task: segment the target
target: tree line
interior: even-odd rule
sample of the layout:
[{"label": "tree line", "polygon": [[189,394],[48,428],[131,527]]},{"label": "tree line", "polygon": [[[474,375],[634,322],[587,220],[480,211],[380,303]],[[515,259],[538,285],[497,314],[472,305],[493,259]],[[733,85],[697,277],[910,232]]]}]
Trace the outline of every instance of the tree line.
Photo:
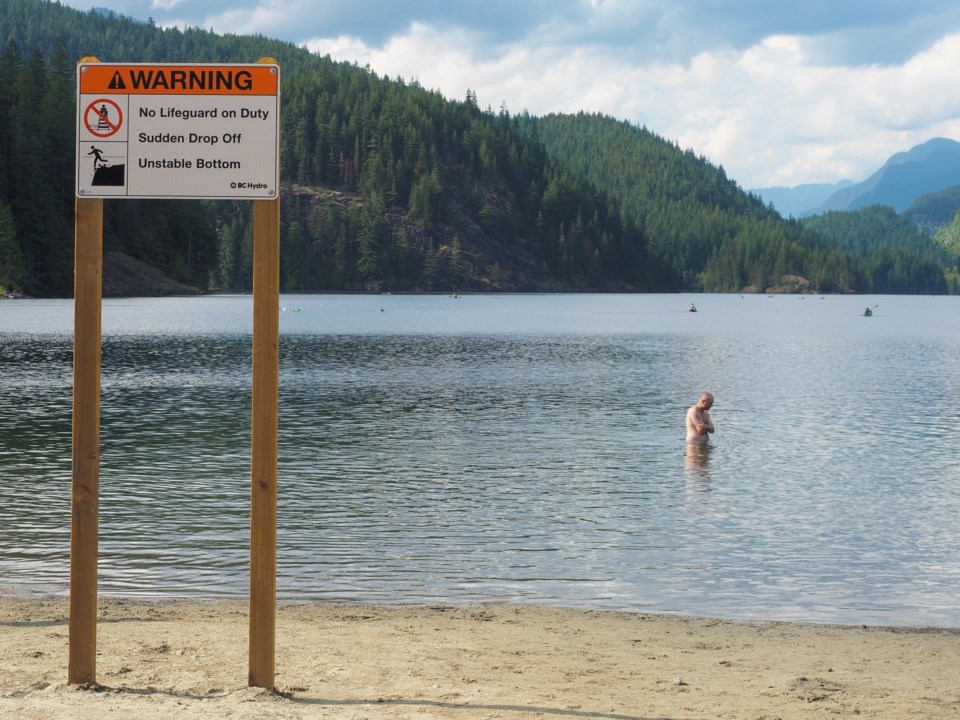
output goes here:
[{"label": "tree line", "polygon": [[950,294],[960,293],[960,210],[953,215],[952,221],[937,231],[933,238],[936,243],[946,257],[946,275]]},{"label": "tree line", "polygon": [[[594,114],[534,117],[481,107],[475,92],[453,101],[411,82],[390,78],[262,36],[222,36],[195,28],[164,28],[108,13],[80,12],[46,0],[5,0],[0,12],[6,43],[0,63],[0,287],[40,295],[69,295],[72,290],[73,207],[76,117],[75,62],[89,54],[110,62],[252,62],[261,57],[275,57],[282,67],[281,160],[281,281],[284,291],[357,290],[483,290],[762,291],[787,274],[803,275],[821,292],[926,292],[944,277],[917,248],[849,248],[822,231],[782,217],[742,190],[717,167],[642,128]],[[252,223],[250,202],[110,200],[105,202],[104,249],[123,252],[153,265],[177,280],[208,290],[248,291],[252,283]],[[883,269],[900,254],[895,274]]]},{"label": "tree line", "polygon": [[855,254],[869,271],[868,280],[871,288],[881,288],[875,292],[898,293],[943,293],[950,290],[945,271],[950,265],[950,255],[928,235],[889,206],[874,205],[848,212],[833,211],[801,220],[803,226],[833,240],[836,245]]}]

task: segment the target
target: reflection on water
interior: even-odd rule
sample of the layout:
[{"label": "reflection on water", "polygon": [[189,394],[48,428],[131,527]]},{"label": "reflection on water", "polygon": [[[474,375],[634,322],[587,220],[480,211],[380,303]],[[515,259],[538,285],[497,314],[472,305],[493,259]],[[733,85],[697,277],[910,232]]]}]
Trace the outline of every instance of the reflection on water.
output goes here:
[{"label": "reflection on water", "polygon": [[[300,296],[283,302],[302,311],[281,316],[278,594],[283,598],[408,602],[501,600],[745,617],[960,626],[960,530],[960,472],[952,436],[960,411],[951,400],[960,388],[957,298],[887,298],[865,327],[861,297],[812,302],[698,295],[696,315],[683,296],[466,296],[462,297]],[[143,596],[240,596],[247,592],[249,513],[250,297],[110,301],[104,306],[100,575],[101,593]],[[0,305],[0,586],[64,593],[69,580],[72,306],[60,301],[19,301]],[[712,415],[718,430],[708,445],[684,448],[684,412],[703,386],[724,399]],[[932,302],[942,320],[929,323]]]},{"label": "reflection on water", "polygon": [[712,446],[708,443],[688,443],[686,445],[685,464],[688,478],[694,482],[690,483],[704,491],[709,491],[710,471],[710,454]]}]

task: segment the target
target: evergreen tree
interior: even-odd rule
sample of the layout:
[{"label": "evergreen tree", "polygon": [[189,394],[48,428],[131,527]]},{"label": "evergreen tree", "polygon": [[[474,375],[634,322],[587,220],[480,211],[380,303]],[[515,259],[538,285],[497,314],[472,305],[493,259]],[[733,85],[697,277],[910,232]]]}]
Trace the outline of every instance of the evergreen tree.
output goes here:
[{"label": "evergreen tree", "polygon": [[[821,291],[936,292],[945,286],[943,268],[951,256],[892,227],[895,221],[881,212],[860,219],[854,243],[823,227],[785,220],[727,178],[724,170],[642,128],[597,115],[512,116],[505,106],[483,110],[473,89],[461,100],[449,100],[412,82],[384,78],[362,68],[260,36],[221,36],[196,28],[167,28],[100,11],[81,12],[46,0],[6,0],[0,6],[0,26],[8,30],[0,63],[0,202],[2,282],[36,295],[68,295],[72,293],[74,175],[76,133],[75,60],[91,55],[108,62],[242,63],[273,56],[282,66],[281,148],[281,272],[284,290],[443,289],[582,290],[764,290],[786,274],[804,275]],[[210,290],[250,291],[252,280],[252,213],[249,202],[107,200],[104,215],[104,248],[143,260],[181,281]]]}]

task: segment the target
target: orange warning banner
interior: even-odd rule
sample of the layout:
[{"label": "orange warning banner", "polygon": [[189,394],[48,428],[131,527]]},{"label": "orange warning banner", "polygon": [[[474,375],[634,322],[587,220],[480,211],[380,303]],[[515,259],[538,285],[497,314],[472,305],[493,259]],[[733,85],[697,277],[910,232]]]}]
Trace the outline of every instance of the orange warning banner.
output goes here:
[{"label": "orange warning banner", "polygon": [[83,63],[78,66],[79,94],[142,95],[277,95],[279,87],[279,66],[272,64],[230,65],[183,65],[149,64],[122,65],[102,63]]}]

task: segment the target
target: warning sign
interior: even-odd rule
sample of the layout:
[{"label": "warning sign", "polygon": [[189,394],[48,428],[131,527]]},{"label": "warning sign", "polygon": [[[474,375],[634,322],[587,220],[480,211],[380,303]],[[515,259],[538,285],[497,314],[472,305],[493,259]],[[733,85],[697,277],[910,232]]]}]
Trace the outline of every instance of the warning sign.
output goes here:
[{"label": "warning sign", "polygon": [[84,197],[171,198],[276,198],[279,184],[279,68],[276,64],[228,65],[182,65],[81,63],[78,67],[78,135],[76,168],[77,194]]}]

